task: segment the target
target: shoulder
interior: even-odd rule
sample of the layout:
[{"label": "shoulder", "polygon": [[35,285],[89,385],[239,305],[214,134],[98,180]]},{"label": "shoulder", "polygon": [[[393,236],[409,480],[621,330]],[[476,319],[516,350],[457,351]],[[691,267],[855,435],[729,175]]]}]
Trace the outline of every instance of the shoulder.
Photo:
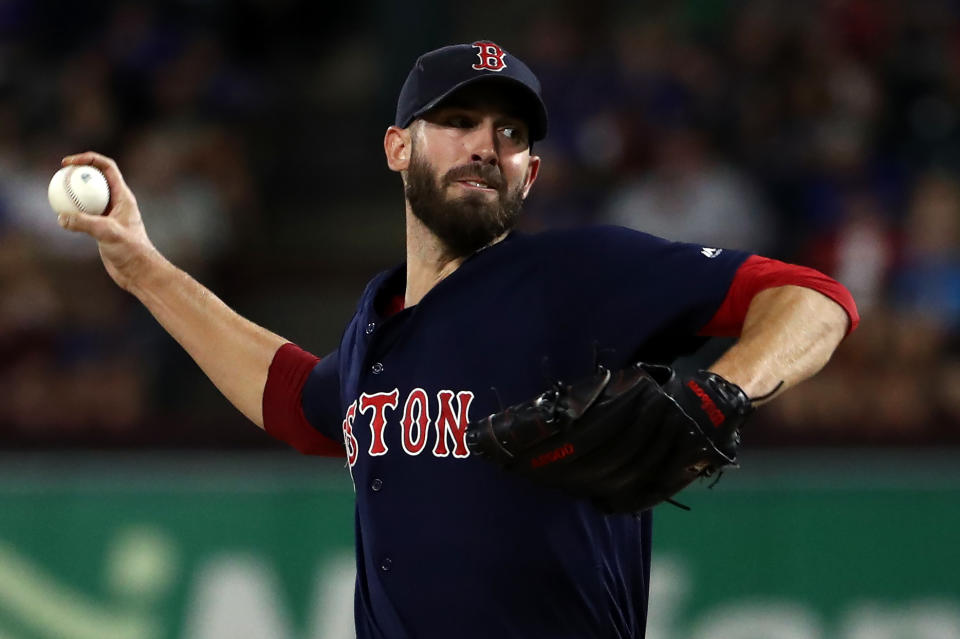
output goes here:
[{"label": "shoulder", "polygon": [[621,248],[636,251],[649,250],[654,251],[669,247],[672,243],[665,239],[626,227],[613,225],[593,225],[574,228],[546,230],[533,234],[518,233],[515,241],[518,248],[548,252],[557,252],[563,254],[614,250]]},{"label": "shoulder", "polygon": [[705,260],[713,262],[723,262],[730,258],[740,261],[746,257],[745,253],[690,243],[674,241],[634,229],[613,225],[594,225],[576,228],[545,231],[530,235],[522,235],[517,238],[516,249],[539,257],[573,262],[586,267],[584,260],[589,259],[590,263],[626,261],[633,264],[685,261],[699,262]]},{"label": "shoulder", "polygon": [[564,282],[583,281],[594,287],[601,281],[609,282],[610,286],[636,285],[642,281],[649,288],[653,282],[677,291],[693,287],[692,282],[697,281],[710,288],[725,288],[736,270],[750,255],[745,252],[670,240],[633,229],[611,225],[597,225],[579,228],[548,231],[518,239],[517,245],[518,253],[529,256],[541,264],[549,264],[550,276]]}]

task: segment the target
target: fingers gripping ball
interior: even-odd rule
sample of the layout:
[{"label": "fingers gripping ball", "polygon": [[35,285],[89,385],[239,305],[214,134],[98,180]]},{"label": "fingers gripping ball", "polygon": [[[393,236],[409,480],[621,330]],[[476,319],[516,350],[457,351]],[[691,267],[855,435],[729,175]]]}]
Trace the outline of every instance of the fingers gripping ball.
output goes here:
[{"label": "fingers gripping ball", "polygon": [[697,478],[710,475],[735,464],[741,426],[752,411],[751,402],[739,387],[705,370],[684,379],[669,367],[639,363],[618,372],[600,368],[594,375],[569,385],[561,384],[535,398],[469,424],[466,439],[472,454],[484,457],[507,470],[564,491],[573,496],[589,499],[604,512],[639,512],[667,500]]},{"label": "fingers gripping ball", "polygon": [[93,215],[102,215],[106,209],[110,199],[110,190],[106,179],[102,172],[94,166],[84,165],[69,165],[56,172],[48,186],[48,199],[53,210],[59,214],[68,214],[83,213]]}]

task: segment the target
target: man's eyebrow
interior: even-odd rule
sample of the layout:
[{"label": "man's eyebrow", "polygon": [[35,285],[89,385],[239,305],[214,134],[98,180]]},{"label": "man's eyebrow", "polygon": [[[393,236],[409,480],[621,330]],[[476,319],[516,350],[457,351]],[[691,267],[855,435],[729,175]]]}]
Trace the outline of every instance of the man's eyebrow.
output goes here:
[{"label": "man's eyebrow", "polygon": [[524,117],[517,115],[505,114],[501,117],[497,118],[499,122],[505,122],[509,124],[517,125],[521,125],[528,128],[527,121]]},{"label": "man's eyebrow", "polygon": [[[474,105],[462,103],[446,103],[438,106],[431,110],[429,115],[426,115],[427,119],[434,118],[446,117],[450,115],[462,114],[476,118],[482,113],[491,109],[483,105]],[[495,121],[498,126],[509,126],[522,128],[528,136],[531,129],[528,119],[519,113],[513,113],[496,109]]]},{"label": "man's eyebrow", "polygon": [[[435,110],[438,112],[449,110],[466,112],[475,115],[482,112],[488,112],[491,110],[487,107],[479,106],[449,104],[451,105],[442,105]],[[521,114],[497,109],[496,111],[495,120],[499,122],[505,122],[525,125],[527,120]]]}]

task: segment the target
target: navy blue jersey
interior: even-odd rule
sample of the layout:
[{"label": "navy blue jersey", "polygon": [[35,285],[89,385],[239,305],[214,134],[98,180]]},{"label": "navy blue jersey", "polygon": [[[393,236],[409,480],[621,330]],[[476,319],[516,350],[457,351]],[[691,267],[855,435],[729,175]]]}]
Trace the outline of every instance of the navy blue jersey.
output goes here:
[{"label": "navy blue jersey", "polygon": [[405,289],[405,266],[380,274],[369,283],[336,352],[318,362],[302,390],[303,411],[312,426],[331,439],[344,441],[356,493],[356,618],[358,638],[641,638],[644,633],[649,582],[651,514],[605,516],[592,506],[503,471],[483,459],[471,458],[463,440],[467,422],[542,393],[555,379],[572,381],[592,373],[597,360],[616,369],[637,361],[668,362],[700,345],[697,333],[714,315],[746,254],[671,242],[615,226],[529,235],[513,233],[504,240],[473,255],[414,306],[388,316],[384,310]]}]

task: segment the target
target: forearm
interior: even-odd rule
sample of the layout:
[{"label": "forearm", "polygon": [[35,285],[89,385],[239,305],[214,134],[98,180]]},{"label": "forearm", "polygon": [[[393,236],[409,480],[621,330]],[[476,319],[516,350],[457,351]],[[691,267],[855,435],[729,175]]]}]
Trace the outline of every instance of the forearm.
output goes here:
[{"label": "forearm", "polygon": [[849,318],[841,306],[819,292],[799,286],[783,286],[765,290],[757,294],[750,303],[739,341],[711,366],[710,370],[739,385],[750,398],[765,396],[776,388],[778,393],[814,375],[825,365],[847,331]]},{"label": "forearm", "polygon": [[249,419],[263,428],[262,400],[269,367],[276,352],[287,340],[253,323],[236,313],[210,291],[158,254],[153,254],[142,274],[128,288],[145,306],[168,333],[181,345],[228,400]]}]

